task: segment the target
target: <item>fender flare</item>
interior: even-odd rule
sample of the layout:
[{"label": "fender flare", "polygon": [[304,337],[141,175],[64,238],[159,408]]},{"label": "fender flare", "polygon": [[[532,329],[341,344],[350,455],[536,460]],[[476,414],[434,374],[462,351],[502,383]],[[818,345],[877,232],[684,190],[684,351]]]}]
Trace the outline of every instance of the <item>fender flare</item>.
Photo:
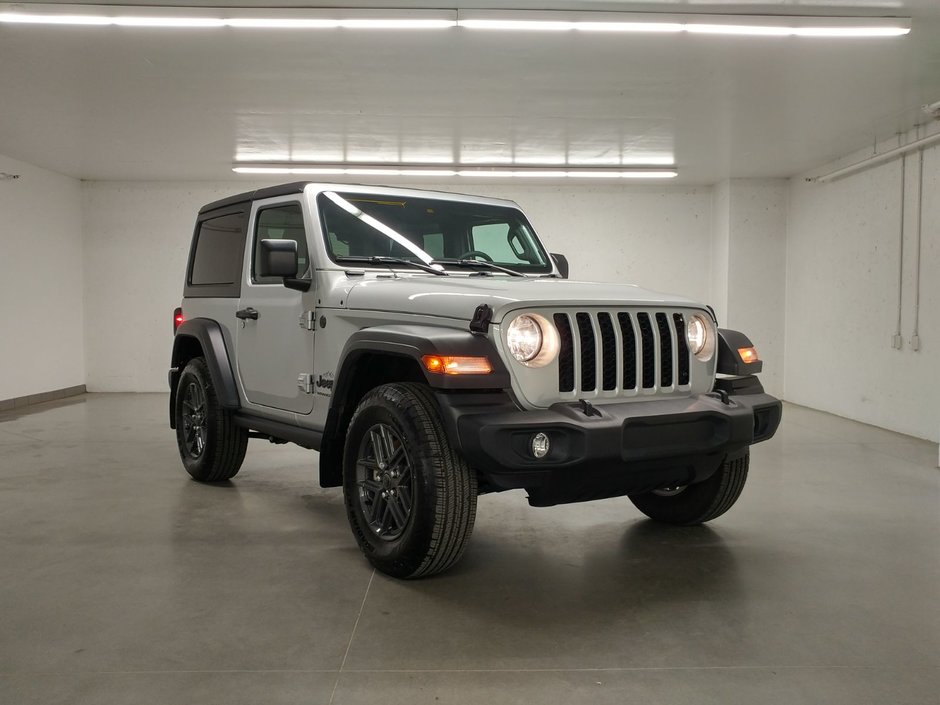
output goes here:
[{"label": "fender flare", "polygon": [[195,318],[183,322],[176,331],[171,358],[171,368],[168,375],[168,381],[170,388],[170,418],[171,428],[175,428],[174,411],[178,379],[184,365],[192,356],[185,353],[191,345],[193,340],[197,342],[205,359],[213,385],[222,408],[235,410],[241,407],[233,370],[221,327],[215,320],[201,318]]},{"label": "fender flare", "polygon": [[[391,325],[365,328],[350,336],[340,356],[334,398],[341,397],[348,379],[347,373],[358,358],[367,353],[383,353],[415,359],[430,387],[443,390],[507,389],[511,383],[510,376],[495,347],[487,338],[463,330],[426,325]],[[485,375],[442,375],[428,372],[422,363],[423,355],[486,357],[492,366],[492,373]]]},{"label": "fender flare", "polygon": [[753,344],[747,336],[741,332],[728,329],[718,329],[717,362],[716,373],[737,376],[748,376],[762,372],[762,361],[758,360],[748,363],[744,362],[738,352],[740,348],[753,347]]},{"label": "fender flare", "polygon": [[[365,328],[350,336],[340,356],[320,451],[321,486],[327,487],[341,484],[341,466],[342,440],[345,436],[345,426],[354,409],[350,408],[348,399],[359,362],[367,354],[389,355],[411,360],[415,363],[429,386],[437,392],[458,391],[488,391],[511,388],[511,378],[494,345],[485,337],[462,330],[429,325],[389,325]],[[425,355],[487,357],[494,371],[486,375],[446,375],[430,373],[425,369],[421,359]],[[442,423],[448,428],[447,419],[442,415]]]}]

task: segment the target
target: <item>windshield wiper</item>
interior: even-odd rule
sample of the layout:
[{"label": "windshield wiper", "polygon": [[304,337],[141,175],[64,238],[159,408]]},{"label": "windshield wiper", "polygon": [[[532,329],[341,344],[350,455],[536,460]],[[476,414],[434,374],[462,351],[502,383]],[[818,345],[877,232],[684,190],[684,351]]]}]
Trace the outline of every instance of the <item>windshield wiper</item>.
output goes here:
[{"label": "windshield wiper", "polygon": [[348,255],[344,256],[335,256],[336,262],[350,262],[365,263],[379,265],[399,264],[414,267],[433,274],[441,276],[447,276],[447,272],[442,269],[438,269],[423,263],[396,257],[384,256],[357,256]]},{"label": "windshield wiper", "polygon": [[483,260],[467,259],[436,259],[430,264],[451,265],[459,267],[476,268],[482,267],[488,269],[502,272],[517,277],[524,277],[525,275],[515,270]]}]

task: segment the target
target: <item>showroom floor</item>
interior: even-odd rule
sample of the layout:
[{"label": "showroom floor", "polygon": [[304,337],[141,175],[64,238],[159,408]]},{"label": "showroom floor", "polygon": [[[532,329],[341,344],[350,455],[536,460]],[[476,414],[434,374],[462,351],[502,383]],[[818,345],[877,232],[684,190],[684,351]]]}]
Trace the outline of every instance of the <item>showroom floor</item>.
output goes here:
[{"label": "showroom floor", "polygon": [[361,703],[749,703],[936,703],[940,680],[940,482],[935,445],[791,405],[777,438],[754,449],[750,482],[736,508],[706,528],[668,529],[644,520],[625,499],[545,509],[529,508],[521,492],[481,498],[475,534],[464,560],[446,576],[406,583],[375,574],[360,555],[346,524],[340,491],[317,487],[314,453],[253,440],[242,473],[226,486],[197,485],[182,471],[166,418],[166,395],[89,395],[0,416],[0,703],[190,704]]}]

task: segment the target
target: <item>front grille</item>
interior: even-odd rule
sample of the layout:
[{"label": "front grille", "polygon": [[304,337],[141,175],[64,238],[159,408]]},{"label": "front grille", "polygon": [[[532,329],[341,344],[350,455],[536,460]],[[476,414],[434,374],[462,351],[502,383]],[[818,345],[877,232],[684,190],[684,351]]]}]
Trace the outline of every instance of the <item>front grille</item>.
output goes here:
[{"label": "front grille", "polygon": [[559,364],[559,392],[571,392],[575,389],[574,376],[574,351],[571,327],[568,316],[564,314],[554,314],[553,319],[559,334],[560,341]]},{"label": "front grille", "polygon": [[581,383],[580,388],[585,391],[596,391],[596,351],[595,336],[590,315],[586,313],[578,313],[576,317],[581,351]]},{"label": "front grille", "polygon": [[558,360],[558,391],[566,394],[599,393],[598,386],[604,393],[652,393],[688,388],[690,384],[690,355],[685,336],[685,320],[682,313],[659,311],[576,311],[554,313],[552,317],[559,333],[560,349]]}]

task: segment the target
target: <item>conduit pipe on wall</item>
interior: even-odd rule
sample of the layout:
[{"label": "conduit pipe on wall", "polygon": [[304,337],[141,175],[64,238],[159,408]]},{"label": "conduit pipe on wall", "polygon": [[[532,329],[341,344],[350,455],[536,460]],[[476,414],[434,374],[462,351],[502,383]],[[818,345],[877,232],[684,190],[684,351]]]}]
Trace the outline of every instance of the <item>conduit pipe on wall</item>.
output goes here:
[{"label": "conduit pipe on wall", "polygon": [[914,326],[911,341],[912,350],[916,352],[920,349],[919,330],[919,314],[921,267],[921,242],[923,207],[924,153],[921,149],[918,153],[919,157],[919,171],[917,191],[917,217],[915,254],[916,258],[914,292]]},{"label": "conduit pipe on wall", "polygon": [[895,148],[853,164],[820,176],[806,178],[807,182],[825,183],[836,180],[885,163],[902,156],[924,149],[940,142],[940,132],[917,140],[906,145]]},{"label": "conduit pipe on wall", "polygon": [[902,324],[903,286],[904,256],[904,244],[906,193],[906,161],[907,155],[903,154],[901,158],[900,207],[899,240],[898,292],[897,319],[896,331],[893,337],[892,347],[899,350],[903,347]]}]

